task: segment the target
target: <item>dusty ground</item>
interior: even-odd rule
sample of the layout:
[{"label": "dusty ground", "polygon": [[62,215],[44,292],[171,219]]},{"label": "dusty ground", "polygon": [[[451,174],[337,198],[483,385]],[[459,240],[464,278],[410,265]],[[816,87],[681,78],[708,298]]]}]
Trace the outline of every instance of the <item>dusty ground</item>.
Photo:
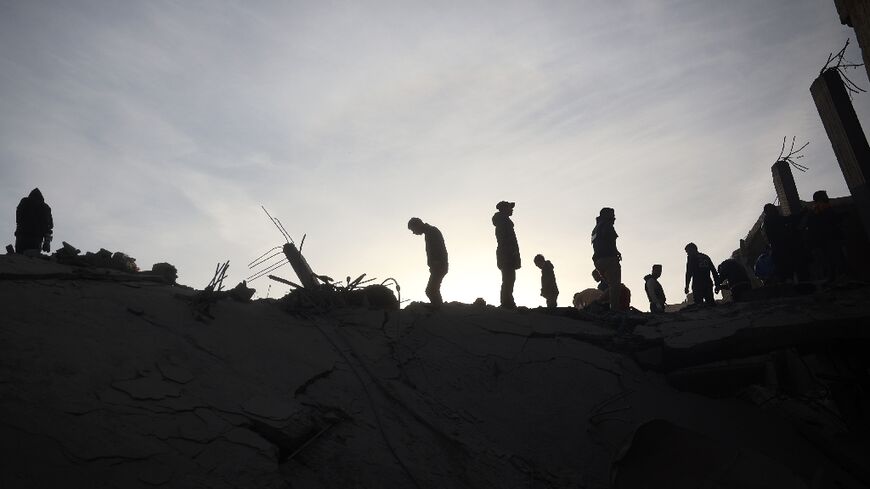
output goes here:
[{"label": "dusty ground", "polygon": [[637,315],[628,319],[568,312],[512,311],[452,303],[434,313],[417,304],[393,313],[355,309],[315,315],[287,313],[274,300],[245,303],[225,299],[210,307],[211,319],[190,306],[191,289],[138,280],[136,276],[90,270],[88,276],[76,275],[73,268],[17,255],[0,257],[0,448],[3,452],[0,488],[69,487],[515,488],[642,487],[660,477],[669,483],[652,487],[866,487],[869,479],[858,460],[867,454],[860,392],[847,399],[817,396],[827,356],[819,351],[841,344],[864,346],[870,337],[868,291],[861,289],[661,316]]}]

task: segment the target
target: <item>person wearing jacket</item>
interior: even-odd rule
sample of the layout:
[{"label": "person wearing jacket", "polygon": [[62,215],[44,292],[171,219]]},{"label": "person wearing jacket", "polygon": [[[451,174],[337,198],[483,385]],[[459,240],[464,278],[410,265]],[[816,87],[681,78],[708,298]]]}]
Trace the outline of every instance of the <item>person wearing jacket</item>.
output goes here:
[{"label": "person wearing jacket", "polygon": [[500,294],[501,308],[515,308],[516,306],[513,296],[513,291],[516,278],[516,270],[521,268],[521,259],[516,235],[514,229],[514,224],[510,218],[515,206],[514,202],[501,201],[496,206],[497,211],[492,217],[492,223],[495,227],[495,234],[497,241],[497,248],[496,253],[497,265],[502,275],[502,282]]},{"label": "person wearing jacket", "polygon": [[616,240],[618,236],[614,228],[615,218],[615,212],[613,208],[606,207],[601,209],[599,215],[596,219],[596,225],[593,229],[591,239],[593,247],[593,262],[596,269],[609,286],[608,291],[611,310],[623,311],[628,310],[621,298],[622,293],[621,270],[620,262],[622,258],[616,246]]},{"label": "person wearing jacket", "polygon": [[[697,246],[693,243],[688,243],[685,247],[687,258],[685,285],[685,293],[688,294],[690,282],[692,287],[693,297],[693,303],[698,304],[705,303],[711,306],[715,305],[714,292],[714,283],[720,283],[720,279],[717,271],[710,258],[705,254],[699,252]],[[711,273],[714,278],[711,280]]]},{"label": "person wearing jacket", "polygon": [[23,253],[28,250],[32,250],[49,252],[53,229],[53,220],[50,206],[46,204],[40,189],[34,188],[27,197],[22,198],[16,210],[16,229],[15,234],[16,240],[15,249],[16,253]]},{"label": "person wearing jacket", "polygon": [[666,297],[662,287],[658,280],[661,276],[662,270],[662,265],[658,264],[654,264],[650,273],[644,277],[646,293],[650,303],[650,312],[657,313],[665,312]]},{"label": "person wearing jacket", "polygon": [[551,309],[557,307],[557,299],[559,292],[556,282],[554,271],[554,267],[551,261],[545,259],[543,255],[539,254],[534,257],[534,264],[540,269],[542,274],[541,279],[541,296],[546,299],[547,307]]},{"label": "person wearing jacket", "polygon": [[424,234],[427,259],[427,264],[430,270],[430,277],[425,292],[433,307],[439,307],[444,303],[440,291],[441,284],[448,271],[448,256],[443,236],[438,228],[429,224],[425,223],[417,217],[413,217],[408,222],[408,228],[416,235]]}]

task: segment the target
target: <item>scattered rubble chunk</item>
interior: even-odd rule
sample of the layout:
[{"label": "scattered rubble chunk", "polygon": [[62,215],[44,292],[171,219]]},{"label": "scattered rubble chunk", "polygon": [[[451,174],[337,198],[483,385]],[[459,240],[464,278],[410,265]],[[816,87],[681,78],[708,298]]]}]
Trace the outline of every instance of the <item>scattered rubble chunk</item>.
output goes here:
[{"label": "scattered rubble chunk", "polygon": [[227,292],[230,297],[237,301],[242,302],[249,302],[253,296],[256,292],[256,290],[252,288],[247,287],[246,281],[242,281],[235,287]]},{"label": "scattered rubble chunk", "polygon": [[178,277],[177,268],[171,264],[164,262],[156,263],[152,266],[151,273],[164,277],[167,283],[171,284],[175,284]]}]

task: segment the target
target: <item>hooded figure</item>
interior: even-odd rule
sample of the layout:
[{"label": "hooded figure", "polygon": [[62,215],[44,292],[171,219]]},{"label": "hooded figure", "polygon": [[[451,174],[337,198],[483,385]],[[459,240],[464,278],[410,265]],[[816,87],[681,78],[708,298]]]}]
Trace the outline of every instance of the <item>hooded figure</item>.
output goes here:
[{"label": "hooded figure", "polygon": [[498,211],[492,216],[492,222],[495,227],[495,234],[497,241],[497,265],[502,274],[502,283],[500,296],[502,308],[515,308],[515,304],[513,296],[513,292],[517,269],[521,268],[521,261],[517,239],[514,229],[514,224],[510,218],[513,213],[515,202],[500,201],[496,206]]},{"label": "hooded figure", "polygon": [[28,250],[37,250],[50,251],[50,244],[52,236],[53,224],[51,209],[45,202],[44,198],[39,189],[35,187],[27,197],[21,199],[16,211],[16,244],[15,249],[17,253],[23,253]]}]

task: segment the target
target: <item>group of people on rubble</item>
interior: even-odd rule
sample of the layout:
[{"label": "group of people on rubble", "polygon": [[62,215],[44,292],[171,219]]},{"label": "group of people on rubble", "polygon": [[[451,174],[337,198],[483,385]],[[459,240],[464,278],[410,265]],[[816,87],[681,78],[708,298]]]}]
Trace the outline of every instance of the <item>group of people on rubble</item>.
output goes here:
[{"label": "group of people on rubble", "polygon": [[[630,292],[621,282],[621,255],[616,246],[617,233],[614,228],[615,214],[613,208],[603,208],[592,233],[594,276],[599,283],[599,290],[607,297],[611,308],[617,310],[628,310],[630,302]],[[497,243],[496,254],[496,264],[502,275],[499,306],[510,309],[517,307],[513,295],[517,269],[521,268],[521,257],[512,219],[515,202],[501,201],[496,206],[496,213],[491,217]],[[426,252],[430,275],[425,291],[433,307],[437,307],[444,303],[439,288],[448,271],[448,256],[443,236],[439,229],[413,216],[408,222],[408,229],[417,235],[424,235]],[[532,262],[541,270],[541,296],[545,298],[548,309],[556,307],[559,291],[556,281],[553,263],[538,253]],[[661,302],[664,303],[664,295],[660,285],[650,289],[655,294],[661,293]],[[653,268],[656,280],[661,272],[661,265]]]},{"label": "group of people on rubble", "polygon": [[[764,205],[762,229],[768,241],[768,248],[755,261],[754,272],[765,284],[800,280],[808,275],[807,264],[813,261],[818,269],[816,275],[823,275],[829,282],[844,272],[843,236],[826,192],[821,190],[814,193],[812,207],[787,216],[782,215],[778,207],[772,204]],[[591,234],[593,269],[592,276],[598,287],[574,294],[574,306],[581,308],[597,302],[607,304],[611,310],[624,311],[630,309],[631,292],[622,282],[621,264],[622,256],[616,245],[615,210],[605,206],[600,211]],[[693,242],[684,246],[687,257],[684,292],[688,294],[691,287],[694,304],[715,305],[714,293],[724,288],[730,289],[732,299],[739,302],[752,287],[746,267],[734,258],[726,259],[716,267],[710,257],[700,252]],[[52,238],[53,222],[51,210],[39,189],[35,188],[21,200],[16,210],[15,248],[7,247],[7,251],[23,254],[49,252]],[[502,276],[500,303],[502,308],[516,308],[513,294],[517,269],[521,268],[521,258],[513,221],[514,202],[502,201],[496,205],[496,213],[491,217],[497,243],[496,262]],[[444,302],[439,289],[449,269],[448,256],[443,235],[438,228],[414,217],[408,221],[408,229],[417,235],[424,235],[426,252],[430,275],[425,292],[433,306],[438,307]],[[559,294],[553,263],[538,253],[532,262],[541,270],[541,296],[545,298],[548,308],[555,308]],[[658,280],[662,273],[662,265],[654,264],[650,273],[643,278],[651,312],[665,312],[666,296]]]},{"label": "group of people on rubble", "polygon": [[[836,215],[832,208],[829,197],[823,189],[813,194],[813,202],[810,209],[801,209],[787,216],[782,215],[778,207],[772,204],[765,204],[763,212],[763,229],[769,245],[756,262],[754,269],[756,276],[766,283],[778,283],[804,279],[809,276],[820,276],[830,283],[845,270],[844,237]],[[811,263],[815,264],[816,270],[810,270],[807,265]]]},{"label": "group of people on rubble", "polygon": [[[813,209],[782,217],[776,205],[764,205],[763,229],[770,246],[756,261],[755,274],[766,283],[773,280],[791,281],[802,274],[808,261],[805,250],[810,249],[817,263],[821,263],[831,279],[843,269],[842,237],[826,192],[818,190],[813,197]],[[606,304],[613,311],[626,311],[630,309],[631,293],[622,281],[621,262],[622,256],[616,245],[615,210],[605,206],[600,211],[591,235],[593,268],[592,277],[598,284],[595,289],[587,289],[574,295],[574,307],[583,308],[593,303]],[[715,293],[728,288],[734,301],[741,301],[752,288],[751,280],[744,264],[732,257],[715,266],[710,257],[700,251],[695,243],[688,243],[684,249],[687,256],[684,293],[689,294],[691,289],[693,304],[715,306]],[[496,206],[497,211],[492,218],[497,243],[496,262],[502,276],[500,306],[508,309],[516,307],[513,295],[517,269],[521,268],[521,258],[513,221],[514,202],[501,201]],[[436,308],[443,304],[440,287],[448,271],[448,256],[443,236],[438,228],[414,216],[408,223],[408,229],[417,235],[424,235],[430,276],[425,292],[431,303]],[[662,265],[656,263],[644,278],[644,287],[652,313],[665,312],[667,301],[663,288],[658,281],[662,274]],[[555,308],[559,292],[552,263],[540,254],[534,256],[534,263],[541,271],[541,296],[545,298],[548,308]],[[801,241],[801,232],[808,237]]]}]

